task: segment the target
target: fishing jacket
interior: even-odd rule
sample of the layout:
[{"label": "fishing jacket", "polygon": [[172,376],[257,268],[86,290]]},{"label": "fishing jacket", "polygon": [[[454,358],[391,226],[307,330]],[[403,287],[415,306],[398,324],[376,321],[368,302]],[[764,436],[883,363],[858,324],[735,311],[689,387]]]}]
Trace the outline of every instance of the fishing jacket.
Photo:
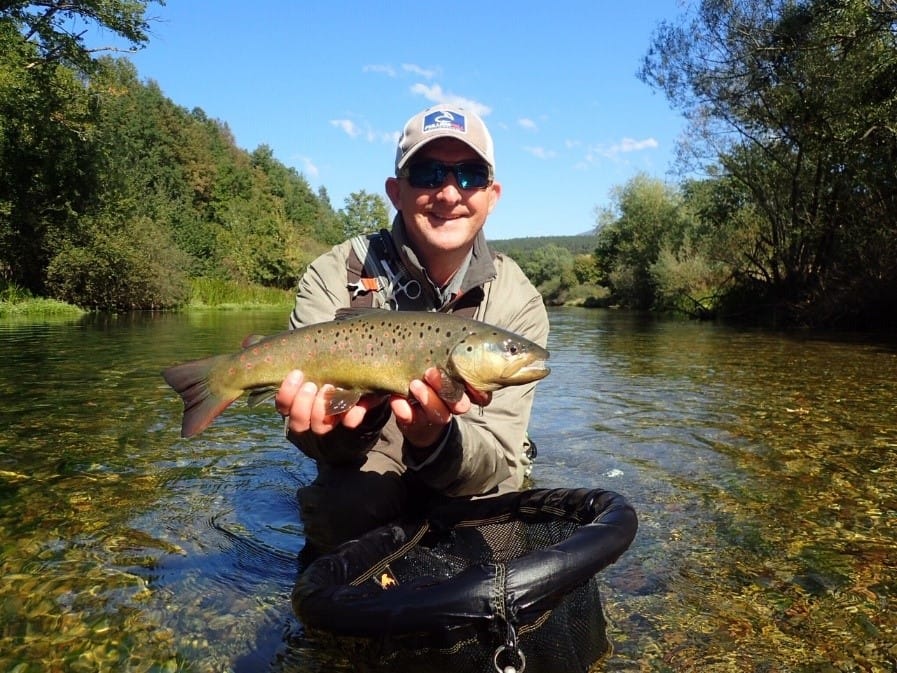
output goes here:
[{"label": "fishing jacket", "polygon": [[[400,214],[396,215],[391,230],[344,241],[316,259],[301,277],[290,322],[291,329],[334,319],[337,309],[364,305],[395,310],[443,310],[479,320],[521,335],[544,347],[548,336],[548,317],[541,296],[512,259],[489,250],[483,232],[479,232],[467,260],[447,288],[440,290],[431,282],[411,246]],[[450,496],[468,496],[521,487],[528,462],[523,450],[534,397],[535,383],[503,388],[494,392],[491,403],[455,417],[446,434],[422,462],[413,458],[423,453],[406,444],[387,404],[368,412],[362,425],[354,430],[339,426],[321,437],[310,432],[288,434],[289,439],[311,458],[331,464],[362,463],[368,450],[386,453],[403,471],[410,470],[428,487]]]}]

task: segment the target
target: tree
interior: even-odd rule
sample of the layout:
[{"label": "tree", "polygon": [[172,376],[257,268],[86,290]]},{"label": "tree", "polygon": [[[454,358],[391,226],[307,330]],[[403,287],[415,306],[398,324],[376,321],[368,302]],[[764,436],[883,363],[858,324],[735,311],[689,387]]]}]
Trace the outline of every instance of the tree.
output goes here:
[{"label": "tree", "polygon": [[649,308],[655,303],[656,283],[651,271],[664,245],[676,250],[683,244],[685,227],[681,207],[681,197],[675,189],[658,180],[639,173],[624,186],[616,188],[613,193],[614,207],[598,212],[597,245],[594,253],[600,282],[610,288],[622,304],[635,308]]},{"label": "tree", "polygon": [[43,294],[46,270],[55,252],[78,227],[77,215],[94,207],[98,188],[98,166],[92,146],[98,101],[87,94],[81,75],[98,70],[92,56],[97,50],[87,47],[84,40],[88,25],[100,27],[126,39],[134,48],[145,43],[147,23],[143,13],[148,3],[135,0],[93,0],[77,1],[45,0],[36,2],[5,2],[0,5],[0,122],[0,271],[7,279],[36,294]]},{"label": "tree", "polygon": [[345,200],[345,205],[341,215],[343,219],[343,232],[345,239],[356,235],[376,232],[389,226],[388,205],[382,196],[368,193],[364,190],[351,193]]},{"label": "tree", "polygon": [[661,24],[639,74],[643,80],[662,90],[690,121],[692,159],[717,161],[724,176],[739,184],[759,225],[756,239],[742,250],[737,280],[762,302],[776,305],[796,321],[840,322],[882,311],[881,296],[897,304],[897,175],[893,169],[897,149],[897,6],[893,2],[861,0],[704,0],[679,24]]},{"label": "tree", "polygon": [[87,96],[81,83],[71,70],[59,67],[32,69],[26,67],[36,53],[34,45],[24,42],[8,21],[0,19],[0,172],[0,273],[8,280],[38,295],[44,292],[44,273],[53,253],[54,245],[77,225],[73,214],[91,206],[97,183],[96,165],[89,147],[94,130],[95,103]]},{"label": "tree", "polygon": [[92,28],[101,28],[123,38],[129,45],[129,52],[143,47],[148,40],[149,19],[144,15],[150,4],[164,5],[164,0],[54,0],[22,1],[4,1],[0,7],[0,21],[14,25],[21,35],[22,40],[35,46],[35,50],[24,66],[29,69],[43,65],[60,64],[72,67],[81,72],[91,72],[95,67],[94,54],[99,52],[122,51],[114,45],[95,47],[86,45],[85,37]]}]

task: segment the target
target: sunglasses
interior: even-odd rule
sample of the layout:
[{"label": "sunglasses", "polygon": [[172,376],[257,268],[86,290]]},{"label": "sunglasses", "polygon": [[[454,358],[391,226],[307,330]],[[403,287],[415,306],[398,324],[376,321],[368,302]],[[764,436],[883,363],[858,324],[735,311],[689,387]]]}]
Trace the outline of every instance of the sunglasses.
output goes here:
[{"label": "sunglasses", "polygon": [[484,189],[493,183],[492,168],[487,164],[480,162],[463,162],[455,164],[448,164],[434,160],[429,160],[410,164],[399,171],[398,177],[407,178],[409,183],[412,187],[429,189],[443,187],[450,173],[455,176],[458,186],[463,190]]}]

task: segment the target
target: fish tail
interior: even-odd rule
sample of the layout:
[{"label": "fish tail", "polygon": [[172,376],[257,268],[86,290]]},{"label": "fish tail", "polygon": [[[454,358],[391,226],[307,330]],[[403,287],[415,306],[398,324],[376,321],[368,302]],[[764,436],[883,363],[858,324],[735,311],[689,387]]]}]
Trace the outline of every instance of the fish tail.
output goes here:
[{"label": "fish tail", "polygon": [[226,356],[213,356],[169,367],[161,373],[165,380],[182,398],[184,405],[181,433],[181,437],[190,437],[201,432],[221,413],[240,396],[242,390],[236,390],[234,394],[228,391],[214,391],[210,383],[209,375]]}]

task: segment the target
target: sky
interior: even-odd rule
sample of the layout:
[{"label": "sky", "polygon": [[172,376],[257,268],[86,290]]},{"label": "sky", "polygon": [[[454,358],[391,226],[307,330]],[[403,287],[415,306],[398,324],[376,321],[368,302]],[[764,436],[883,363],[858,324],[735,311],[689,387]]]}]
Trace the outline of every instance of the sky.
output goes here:
[{"label": "sky", "polygon": [[613,205],[612,192],[640,172],[662,180],[675,179],[669,172],[684,122],[662,94],[637,79],[636,74],[660,20],[675,20],[682,12],[681,0],[558,0],[532,3],[490,2],[390,2],[271,0],[168,0],[165,6],[149,5],[150,39],[145,48],[129,56],[143,81],[155,81],[167,97],[187,109],[198,107],[229,126],[238,146],[250,151],[265,143],[279,161],[301,172],[315,190],[325,187],[334,208],[342,209],[349,194],[362,190],[385,196],[383,184],[393,169],[396,140],[407,118],[440,101],[464,106],[480,114],[493,134],[496,154],[496,176],[503,193],[485,228],[489,240],[528,236],[577,235],[593,230],[597,210]]}]

